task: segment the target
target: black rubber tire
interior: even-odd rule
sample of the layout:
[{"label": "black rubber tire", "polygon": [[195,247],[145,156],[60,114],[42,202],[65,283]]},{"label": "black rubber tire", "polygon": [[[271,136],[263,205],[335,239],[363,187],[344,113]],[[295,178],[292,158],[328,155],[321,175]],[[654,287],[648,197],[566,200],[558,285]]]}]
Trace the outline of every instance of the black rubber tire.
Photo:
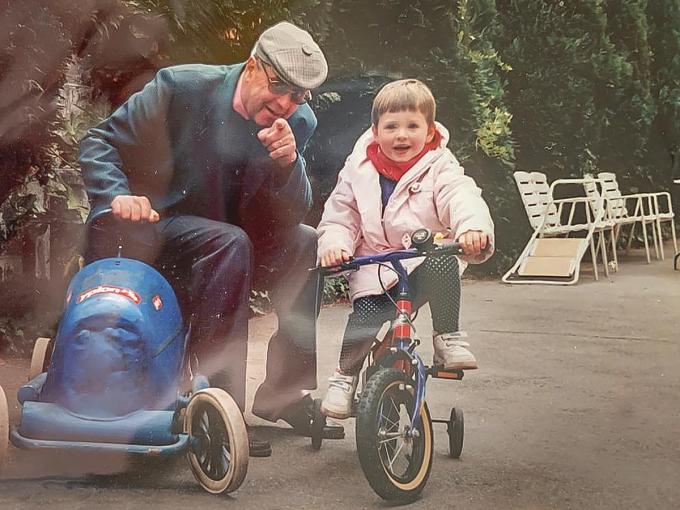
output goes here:
[{"label": "black rubber tire", "polygon": [[449,456],[456,459],[460,458],[462,452],[464,439],[464,414],[462,409],[453,407],[451,411],[450,418],[447,427],[447,431],[449,438]]},{"label": "black rubber tire", "polygon": [[186,411],[185,420],[185,432],[200,442],[196,448],[190,448],[187,455],[190,466],[195,478],[205,490],[213,494],[228,493],[238,489],[246,476],[249,458],[249,447],[247,431],[243,415],[232,397],[222,389],[214,388],[207,388],[192,395]]},{"label": "black rubber tire", "polygon": [[[402,446],[398,447],[389,439],[381,439],[378,434],[391,432],[384,429],[380,419],[385,418],[386,424],[396,433],[394,421],[386,418],[389,414],[399,420],[398,431],[404,430],[401,421],[412,420],[413,403],[415,398],[413,383],[409,377],[400,370],[391,368],[378,370],[367,382],[357,406],[356,419],[356,431],[357,449],[361,466],[370,485],[379,496],[386,500],[407,503],[417,499],[426,485],[431,470],[433,454],[433,435],[431,418],[425,401],[420,408],[420,423],[418,428],[419,436],[404,440]],[[395,473],[393,465],[404,446],[411,448],[411,454],[405,457],[406,463],[403,473]],[[383,404],[387,398],[391,399],[390,403],[391,409],[385,410]],[[396,454],[390,465],[386,465],[391,452]],[[398,442],[400,438],[395,436],[394,441]]]},{"label": "black rubber tire", "polygon": [[321,411],[321,406],[322,400],[318,398],[314,400],[312,411],[312,419],[310,429],[311,445],[314,450],[318,450],[321,448],[323,440],[324,428],[326,425],[326,418]]}]

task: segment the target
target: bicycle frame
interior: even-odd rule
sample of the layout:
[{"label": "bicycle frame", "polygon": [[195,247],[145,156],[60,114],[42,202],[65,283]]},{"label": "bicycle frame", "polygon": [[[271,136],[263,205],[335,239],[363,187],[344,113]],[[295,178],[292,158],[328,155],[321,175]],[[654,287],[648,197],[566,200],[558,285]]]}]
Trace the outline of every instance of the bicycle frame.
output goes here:
[{"label": "bicycle frame", "polygon": [[387,367],[395,366],[410,375],[415,372],[416,387],[413,412],[414,420],[412,427],[416,427],[420,418],[419,409],[425,397],[425,390],[428,371],[422,360],[415,351],[419,342],[414,341],[411,321],[412,307],[412,297],[410,292],[408,272],[401,262],[402,260],[423,257],[462,253],[462,249],[459,243],[452,243],[442,246],[429,246],[425,248],[414,248],[355,258],[334,268],[323,268],[323,274],[330,275],[348,271],[357,270],[362,266],[374,264],[390,264],[398,276],[396,304],[397,308],[396,316],[392,323],[392,332],[391,339],[386,342],[384,338],[372,353],[375,365]]}]

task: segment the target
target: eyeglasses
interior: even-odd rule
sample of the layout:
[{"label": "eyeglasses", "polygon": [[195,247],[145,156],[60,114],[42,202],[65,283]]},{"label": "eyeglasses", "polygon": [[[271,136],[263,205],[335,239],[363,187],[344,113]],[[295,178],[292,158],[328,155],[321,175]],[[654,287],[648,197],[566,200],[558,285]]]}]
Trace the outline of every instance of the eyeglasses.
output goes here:
[{"label": "eyeglasses", "polygon": [[312,96],[311,91],[289,85],[283,81],[274,73],[274,75],[270,75],[266,68],[270,67],[260,60],[256,59],[258,65],[260,65],[268,80],[268,88],[270,93],[281,96],[289,94],[293,102],[299,105],[304,104],[311,100]]}]

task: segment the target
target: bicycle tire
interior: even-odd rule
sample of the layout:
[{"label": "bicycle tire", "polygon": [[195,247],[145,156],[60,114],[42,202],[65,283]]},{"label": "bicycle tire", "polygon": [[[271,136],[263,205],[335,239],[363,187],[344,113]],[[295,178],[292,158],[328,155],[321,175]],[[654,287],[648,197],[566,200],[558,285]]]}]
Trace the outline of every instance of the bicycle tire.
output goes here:
[{"label": "bicycle tire", "polygon": [[[409,438],[403,435],[412,420],[413,404],[415,398],[413,384],[410,378],[399,369],[379,369],[368,381],[358,403],[356,417],[356,438],[358,455],[362,469],[372,489],[382,498],[389,501],[412,502],[419,497],[426,484],[430,474],[433,456],[433,435],[431,418],[425,401],[419,409],[420,419],[417,436]],[[404,455],[405,462],[399,462],[398,474],[394,467],[398,455],[404,447],[410,450],[410,455]],[[394,422],[398,415],[399,423]],[[394,456],[390,458],[390,449]]]}]

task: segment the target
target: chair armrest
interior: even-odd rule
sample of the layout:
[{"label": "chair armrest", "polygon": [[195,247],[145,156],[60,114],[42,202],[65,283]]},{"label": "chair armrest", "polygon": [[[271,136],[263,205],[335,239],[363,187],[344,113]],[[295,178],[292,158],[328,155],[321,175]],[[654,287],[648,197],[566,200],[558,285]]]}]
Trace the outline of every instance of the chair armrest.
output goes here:
[{"label": "chair armrest", "polygon": [[[548,206],[554,203],[557,207],[559,216],[562,217],[562,213],[565,206],[567,206],[568,219],[565,226],[576,227],[581,226],[585,228],[591,225],[601,225],[607,216],[604,205],[604,198],[601,196],[597,199],[589,197],[582,196],[557,199],[552,199],[548,202]],[[576,208],[583,203],[586,222],[585,224],[575,224],[574,219]],[[569,179],[569,181],[576,181],[581,182],[581,179]]]},{"label": "chair armrest", "polygon": [[[666,215],[673,214],[673,210],[671,196],[669,192],[664,191],[653,193],[654,207],[654,211],[656,215],[662,214]],[[659,197],[663,197],[666,199],[665,206],[666,206],[662,211],[659,205]]]},{"label": "chair armrest", "polygon": [[587,202],[596,201],[596,199],[592,199],[587,197],[571,197],[573,198],[569,198],[555,199],[550,202],[554,204],[577,203],[583,203]]}]

